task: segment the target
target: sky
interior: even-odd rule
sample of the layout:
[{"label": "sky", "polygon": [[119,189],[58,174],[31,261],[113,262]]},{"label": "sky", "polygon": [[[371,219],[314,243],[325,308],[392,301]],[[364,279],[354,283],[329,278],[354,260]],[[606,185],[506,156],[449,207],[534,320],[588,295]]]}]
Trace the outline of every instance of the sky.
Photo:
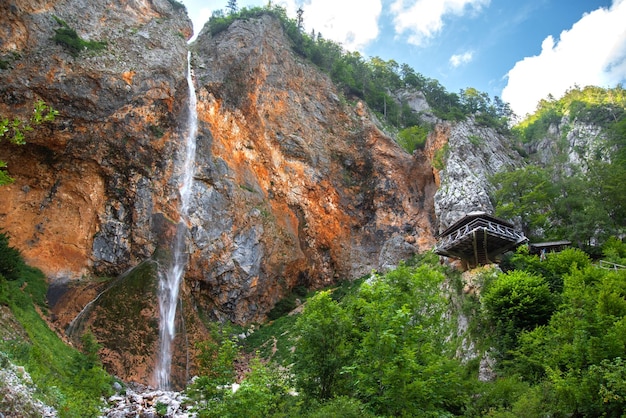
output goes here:
[{"label": "sky", "polygon": [[[614,87],[621,83],[626,86],[626,0],[340,0],[271,0],[286,8],[289,17],[294,18],[299,7],[303,9],[303,25],[308,34],[312,31],[341,44],[346,51],[358,51],[366,57],[379,57],[385,61],[394,60],[399,64],[407,64],[426,77],[438,80],[450,93],[472,87],[508,102],[516,114],[521,117],[535,110],[538,102],[550,95],[558,99],[570,88],[587,86]],[[197,34],[214,11],[226,8],[228,0],[179,0],[184,2]],[[268,0],[237,0],[238,8],[268,5]]]}]

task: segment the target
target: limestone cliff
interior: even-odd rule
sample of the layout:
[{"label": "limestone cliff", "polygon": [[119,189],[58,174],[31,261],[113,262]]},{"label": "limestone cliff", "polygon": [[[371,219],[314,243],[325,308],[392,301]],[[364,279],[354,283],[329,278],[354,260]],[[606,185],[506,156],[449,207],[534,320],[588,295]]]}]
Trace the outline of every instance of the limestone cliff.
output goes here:
[{"label": "limestone cliff", "polygon": [[525,144],[525,148],[529,155],[529,160],[541,166],[547,166],[559,162],[567,174],[581,170],[586,172],[590,163],[598,159],[610,161],[611,151],[607,146],[607,133],[605,128],[596,124],[575,119],[571,120],[570,115],[564,115],[558,122],[550,124],[546,133],[543,137]]},{"label": "limestone cliff", "polygon": [[[34,100],[42,99],[59,111],[59,118],[29,134],[27,147],[2,146],[0,156],[17,182],[0,190],[0,223],[30,263],[43,269],[53,286],[50,295],[54,324],[62,335],[77,313],[93,300],[73,326],[80,330],[90,328],[104,347],[101,353],[108,369],[122,378],[149,382],[157,348],[155,343],[157,307],[154,275],[169,248],[178,215],[178,188],[187,117],[186,41],[191,34],[190,21],[177,3],[166,0],[76,0],[38,1],[16,0],[0,4],[1,47],[0,115],[27,117]],[[326,75],[293,53],[278,20],[264,16],[236,23],[215,37],[203,32],[192,47],[199,116],[198,148],[189,218],[189,264],[182,290],[180,337],[174,359],[176,382],[184,382],[191,370],[185,359],[194,339],[203,338],[201,318],[229,320],[240,323],[262,320],[273,305],[296,285],[314,288],[395,265],[402,259],[433,246],[433,196],[436,188],[429,160],[408,155],[374,125],[366,107],[343,97]],[[73,50],[55,38],[58,28],[74,29],[81,42],[97,42],[100,48]],[[91,282],[89,278],[104,276],[112,280]]]},{"label": "limestone cliff", "polygon": [[[187,40],[191,35],[191,23],[183,10],[167,0],[111,0],[106,2],[83,0],[14,0],[0,3],[0,114],[5,117],[27,117],[35,100],[42,99],[60,113],[54,122],[40,126],[27,137],[27,145],[20,147],[1,144],[0,159],[6,161],[15,183],[0,190],[0,226],[10,235],[12,244],[20,249],[27,261],[45,271],[54,290],[50,295],[54,324],[62,335],[70,321],[108,282],[90,284],[88,278],[95,276],[114,277],[149,258],[160,248],[168,249],[173,224],[169,219],[178,219],[178,174],[175,169],[183,151],[187,97],[186,68]],[[147,380],[156,353],[154,321],[159,309],[153,293],[154,280],[119,282],[137,286],[137,293],[125,288],[100,301],[114,304],[106,322],[104,314],[90,317],[86,324],[104,346],[103,360],[111,372],[123,377]],[[114,315],[119,312],[130,315],[123,318]],[[68,36],[59,40],[59,30]],[[138,295],[144,300],[129,300]]]},{"label": "limestone cliff", "polygon": [[439,232],[446,228],[469,212],[476,211],[484,211],[490,213],[494,210],[490,197],[493,191],[489,178],[497,172],[511,170],[522,165],[523,160],[520,154],[514,150],[511,139],[491,128],[480,126],[471,117],[466,120],[458,123],[443,122],[436,125],[435,131],[430,137],[426,148],[438,168],[437,175],[439,186],[434,198]]},{"label": "limestone cliff", "polygon": [[190,214],[192,255],[187,281],[197,302],[217,316],[241,323],[261,319],[270,307],[293,286],[319,287],[340,279],[352,278],[394,265],[401,259],[432,246],[432,199],[435,189],[430,165],[407,154],[390,138],[375,127],[363,105],[346,101],[327,76],[293,52],[278,20],[268,15],[255,19],[234,22],[228,30],[213,36],[207,31],[201,33],[192,48],[199,103],[200,126],[196,177]]},{"label": "limestone cliff", "polygon": [[[177,10],[166,0],[118,0],[105,2],[82,0],[31,1],[15,0],[0,4],[1,54],[5,69],[0,70],[0,113],[4,116],[27,115],[35,99],[43,99],[61,113],[54,122],[38,129],[28,137],[28,147],[2,147],[0,152],[16,182],[0,191],[0,221],[29,262],[41,268],[52,280],[77,278],[94,273],[116,275],[151,255],[158,244],[162,219],[176,216],[177,186],[172,174],[181,146],[181,123],[187,91],[185,80],[186,40],[191,33],[190,22],[183,10]],[[62,22],[75,31],[82,40],[106,44],[104,49],[96,51],[85,50],[75,55],[53,39]]]}]

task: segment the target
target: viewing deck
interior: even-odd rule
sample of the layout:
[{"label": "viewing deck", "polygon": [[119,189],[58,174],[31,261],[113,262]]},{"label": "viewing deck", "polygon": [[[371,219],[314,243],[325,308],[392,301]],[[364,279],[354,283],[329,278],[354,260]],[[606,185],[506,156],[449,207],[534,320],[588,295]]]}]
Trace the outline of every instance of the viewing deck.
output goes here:
[{"label": "viewing deck", "polygon": [[471,266],[489,264],[495,261],[498,256],[526,242],[527,238],[510,223],[492,216],[484,212],[472,212],[452,225],[439,235],[440,238],[435,248],[437,254],[449,257],[458,258],[466,262]]}]

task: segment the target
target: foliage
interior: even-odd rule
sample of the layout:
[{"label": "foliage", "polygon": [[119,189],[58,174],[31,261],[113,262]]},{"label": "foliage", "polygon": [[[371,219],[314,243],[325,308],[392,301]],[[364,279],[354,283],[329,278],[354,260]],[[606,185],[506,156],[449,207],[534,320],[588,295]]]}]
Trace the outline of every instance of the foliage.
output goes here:
[{"label": "foliage", "polygon": [[493,326],[498,336],[496,340],[497,348],[501,350],[501,354],[505,354],[508,349],[515,345],[516,336],[524,330],[530,330],[538,326],[546,324],[550,318],[555,308],[555,300],[545,279],[541,276],[530,274],[524,271],[512,271],[501,275],[488,287],[484,291],[482,302],[487,314],[487,318]]},{"label": "foliage", "polygon": [[411,154],[418,149],[422,149],[425,145],[429,129],[426,127],[415,125],[404,129],[398,133],[398,142],[401,147],[406,151]]},{"label": "foliage", "polygon": [[289,388],[288,380],[282,375],[278,369],[269,367],[263,364],[258,358],[253,358],[250,366],[251,370],[236,390],[225,390],[222,401],[200,412],[200,417],[239,418],[237,417],[263,418],[271,416],[285,409]]},{"label": "foliage", "polygon": [[7,305],[28,336],[28,340],[20,340],[13,335],[0,338],[0,351],[6,353],[13,363],[23,365],[30,375],[37,388],[36,395],[46,403],[56,408],[60,417],[74,417],[97,416],[102,406],[102,397],[110,395],[112,391],[112,378],[103,369],[97,357],[98,346],[92,336],[88,335],[83,340],[87,354],[83,354],[68,346],[48,327],[35,308],[34,303],[45,308],[46,279],[42,272],[21,262],[17,280],[3,281],[2,302]]},{"label": "foliage", "polygon": [[415,414],[428,414],[459,411],[465,399],[461,381],[459,364],[453,360],[445,339],[451,330],[449,322],[443,320],[446,304],[439,291],[444,277],[435,263],[416,267],[402,266],[386,275],[373,277],[362,285],[355,295],[343,300],[342,304],[333,300],[328,292],[320,293],[309,301],[296,326],[299,337],[294,354],[294,369],[298,389],[310,399],[322,400],[345,396],[359,400],[375,413],[394,416],[410,411]]},{"label": "foliage", "polygon": [[626,265],[626,243],[619,239],[615,237],[610,237],[604,244],[602,248],[604,257],[607,261],[619,264]]},{"label": "foliage", "polygon": [[219,406],[230,389],[230,385],[235,381],[234,363],[239,354],[236,337],[232,336],[228,327],[224,327],[214,324],[211,329],[211,339],[196,344],[197,354],[196,362],[198,366],[199,376],[187,388],[186,392],[189,397],[199,402],[198,412],[201,417],[210,416],[210,411]]},{"label": "foliage", "polygon": [[22,264],[22,258],[19,250],[9,245],[9,239],[8,235],[0,230],[0,282],[3,276],[7,280],[18,280],[20,271]]},{"label": "foliage", "polygon": [[[520,139],[532,148],[540,140],[542,147],[551,146],[557,153],[550,163],[541,162],[541,166],[531,164],[515,171],[499,173],[491,179],[496,190],[494,198],[497,215],[512,219],[519,219],[527,236],[545,239],[568,239],[580,247],[603,242],[612,235],[619,236],[623,234],[626,221],[626,93],[620,85],[613,89],[604,89],[596,87],[574,88],[558,101],[551,97],[540,102],[536,112],[517,125],[514,130]],[[595,141],[595,155],[586,155],[580,167],[574,167],[566,162],[571,159],[566,153],[569,149],[566,138],[568,128],[573,121],[595,125],[602,128],[602,133]],[[561,136],[555,138],[556,126],[560,127]],[[581,148],[578,152],[582,155],[587,151]]]},{"label": "foliage", "polygon": [[450,146],[447,142],[444,146],[436,150],[433,158],[432,165],[435,169],[442,170],[445,166],[445,162],[448,158]]},{"label": "foliage", "polygon": [[551,95],[539,102],[535,112],[531,115],[526,115],[525,119],[515,126],[514,131],[523,142],[531,142],[544,138],[548,132],[551,125],[558,124],[565,117],[570,121],[578,120],[578,121],[605,127],[626,118],[626,91],[619,85],[611,90],[593,86],[588,86],[584,88],[575,87],[567,91],[563,97],[557,100]]},{"label": "foliage", "polygon": [[[21,145],[25,144],[25,133],[33,131],[34,127],[43,123],[53,121],[58,114],[58,112],[41,100],[35,101],[33,112],[28,120],[24,120],[16,117],[12,120],[0,116],[0,143],[4,139],[13,144],[17,145]],[[3,170],[7,167],[6,162],[0,160],[0,186],[12,183],[13,179]]]},{"label": "foliage", "polygon": [[107,45],[106,42],[96,41],[85,41],[78,35],[75,29],[69,27],[67,23],[61,19],[55,16],[53,16],[56,22],[62,27],[55,29],[55,35],[53,40],[67,50],[73,57],[77,57],[83,50],[91,50],[95,51],[104,49]]},{"label": "foliage", "polygon": [[339,396],[317,405],[310,408],[308,412],[301,415],[307,418],[324,418],[331,417],[354,418],[373,418],[376,416],[363,403],[356,399],[345,396]]},{"label": "foliage", "polygon": [[492,182],[497,188],[494,197],[496,209],[495,214],[500,217],[507,219],[520,219],[523,233],[528,237],[532,237],[534,233],[541,233],[549,228],[549,215],[552,211],[552,207],[555,193],[551,180],[545,170],[537,166],[530,165],[523,168],[509,172],[500,172],[493,176]]},{"label": "foliage", "polygon": [[293,369],[297,377],[297,387],[307,396],[320,400],[328,399],[345,392],[345,375],[341,373],[342,367],[346,366],[350,354],[349,333],[351,326],[350,320],[346,312],[331,297],[329,291],[319,293],[308,301],[304,313],[295,324],[295,332],[299,337],[295,346],[295,361]]}]

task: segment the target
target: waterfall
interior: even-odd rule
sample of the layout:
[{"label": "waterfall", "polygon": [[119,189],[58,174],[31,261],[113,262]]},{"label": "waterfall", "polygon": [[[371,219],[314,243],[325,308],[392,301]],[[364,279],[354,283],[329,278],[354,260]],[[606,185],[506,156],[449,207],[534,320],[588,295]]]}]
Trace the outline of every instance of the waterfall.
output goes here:
[{"label": "waterfall", "polygon": [[159,274],[159,288],[158,292],[160,315],[160,344],[159,357],[156,369],[156,378],[157,386],[162,389],[169,389],[172,357],[172,345],[175,335],[175,322],[180,284],[184,274],[187,262],[186,242],[188,209],[194,174],[196,145],[197,123],[196,93],[192,78],[191,65],[191,53],[188,51],[187,80],[189,90],[186,147],[185,156],[181,170],[180,185],[180,219],[172,249],[172,259],[167,269]]}]

